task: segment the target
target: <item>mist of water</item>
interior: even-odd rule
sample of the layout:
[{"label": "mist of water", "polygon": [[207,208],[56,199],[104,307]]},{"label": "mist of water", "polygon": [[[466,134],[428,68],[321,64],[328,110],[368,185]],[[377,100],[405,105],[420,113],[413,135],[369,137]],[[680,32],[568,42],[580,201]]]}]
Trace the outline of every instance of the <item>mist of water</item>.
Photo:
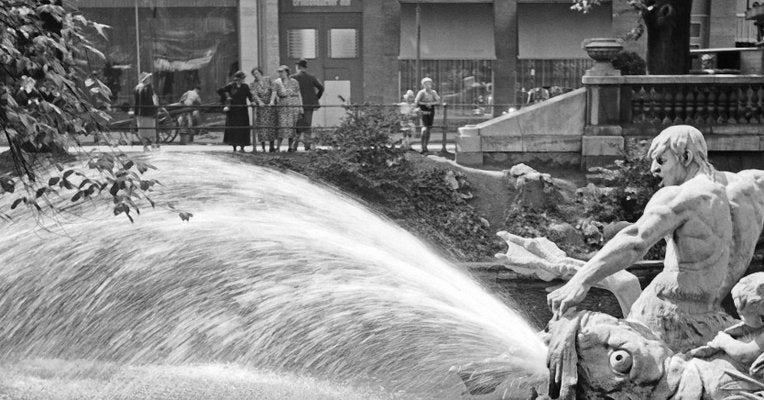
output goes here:
[{"label": "mist of water", "polygon": [[340,382],[374,382],[391,390],[441,398],[444,392],[459,394],[449,367],[505,354],[512,362],[517,382],[544,375],[545,346],[525,321],[417,238],[347,197],[301,177],[243,163],[221,155],[157,154],[147,160],[159,168],[148,175],[164,184],[154,196],[156,203],[174,201],[195,215],[188,223],[168,211],[144,209],[134,224],[112,215],[108,202],[88,204],[56,217],[62,221],[52,233],[39,230],[30,218],[0,225],[0,362],[35,359],[94,360],[122,365],[187,365],[224,364],[315,376]]}]

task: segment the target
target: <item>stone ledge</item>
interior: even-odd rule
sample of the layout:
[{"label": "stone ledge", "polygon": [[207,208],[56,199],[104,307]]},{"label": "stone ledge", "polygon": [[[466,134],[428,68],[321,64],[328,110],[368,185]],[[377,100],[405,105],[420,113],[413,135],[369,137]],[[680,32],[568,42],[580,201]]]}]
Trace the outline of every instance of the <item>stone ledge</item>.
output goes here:
[{"label": "stone ledge", "polygon": [[483,166],[483,152],[461,152],[457,151],[455,155],[455,162],[460,165],[467,166],[475,167],[479,167]]},{"label": "stone ledge", "polygon": [[616,76],[585,76],[581,78],[584,85],[638,85],[642,84],[655,85],[710,84],[737,84],[764,83],[764,75],[727,75],[720,74],[716,75],[638,75]]},{"label": "stone ledge", "polygon": [[481,148],[483,152],[537,152],[541,153],[546,152],[581,152],[581,136],[538,135],[528,135],[517,137],[507,137],[493,136],[483,137]]},{"label": "stone ledge", "polygon": [[625,142],[623,136],[584,136],[582,139],[582,156],[622,156]]},{"label": "stone ledge", "polygon": [[755,135],[707,135],[705,136],[709,151],[754,151],[761,150],[762,137]]}]

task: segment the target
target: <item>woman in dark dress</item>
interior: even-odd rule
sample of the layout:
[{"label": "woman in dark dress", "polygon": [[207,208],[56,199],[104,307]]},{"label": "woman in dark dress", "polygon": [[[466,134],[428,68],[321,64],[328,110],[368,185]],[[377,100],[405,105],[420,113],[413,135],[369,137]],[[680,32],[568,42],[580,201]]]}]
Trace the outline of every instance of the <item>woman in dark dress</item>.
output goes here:
[{"label": "woman in dark dress", "polygon": [[226,103],[226,125],[223,142],[233,146],[233,150],[236,151],[237,146],[240,146],[240,151],[244,153],[244,147],[251,144],[250,135],[250,127],[249,113],[247,105],[248,98],[251,102],[254,98],[247,84],[243,82],[245,75],[242,71],[238,71],[233,75],[234,81],[216,91]]}]

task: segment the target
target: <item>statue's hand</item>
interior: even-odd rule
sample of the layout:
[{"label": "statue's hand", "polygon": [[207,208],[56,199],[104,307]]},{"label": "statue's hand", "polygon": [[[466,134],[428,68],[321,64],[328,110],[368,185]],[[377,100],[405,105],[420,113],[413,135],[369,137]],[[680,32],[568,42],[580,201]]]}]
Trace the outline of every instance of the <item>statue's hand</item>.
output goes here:
[{"label": "statue's hand", "polygon": [[579,304],[586,296],[591,286],[579,282],[575,279],[572,279],[563,286],[547,295],[548,304],[554,315],[555,319],[564,314],[569,309]]},{"label": "statue's hand", "polygon": [[737,341],[731,336],[724,332],[719,332],[708,344],[709,347],[711,347],[723,350],[730,347],[730,345],[734,345]]},{"label": "statue's hand", "polygon": [[569,280],[583,264],[583,261],[570,258],[552,242],[545,238],[524,238],[501,230],[496,234],[508,244],[508,249],[506,253],[495,254],[496,259],[501,261],[507,268],[525,276],[535,276],[545,281],[550,281],[556,279]]}]

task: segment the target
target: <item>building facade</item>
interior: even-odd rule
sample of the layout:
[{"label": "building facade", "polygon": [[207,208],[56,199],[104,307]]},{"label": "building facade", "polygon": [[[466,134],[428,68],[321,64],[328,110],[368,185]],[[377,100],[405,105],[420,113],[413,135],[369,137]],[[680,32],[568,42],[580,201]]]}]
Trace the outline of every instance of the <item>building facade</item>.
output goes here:
[{"label": "building facade", "polygon": [[[571,10],[569,0],[123,0],[79,0],[79,7],[87,17],[112,26],[109,40],[98,43],[108,58],[103,73],[116,89],[117,102],[127,101],[139,71],[155,71],[155,82],[164,102],[176,101],[182,92],[199,83],[205,100],[213,100],[215,89],[225,83],[232,72],[240,69],[248,72],[257,65],[272,76],[281,63],[293,67],[298,58],[307,58],[310,71],[327,84],[322,104],[340,104],[345,101],[387,104],[398,102],[403,92],[419,88],[418,80],[428,75],[445,101],[466,113],[480,105],[516,105],[525,101],[525,92],[535,87],[558,86],[565,88],[579,87],[582,74],[592,63],[580,46],[585,38],[622,36],[636,25],[638,15],[624,0],[607,1],[586,14]],[[745,12],[746,0],[735,0],[737,8],[721,6],[721,2],[695,0],[693,9],[692,46],[700,48],[742,45],[748,41],[748,24],[737,15]],[[626,48],[644,56],[645,39],[626,43]],[[328,107],[317,118],[335,119],[342,109]]]}]

